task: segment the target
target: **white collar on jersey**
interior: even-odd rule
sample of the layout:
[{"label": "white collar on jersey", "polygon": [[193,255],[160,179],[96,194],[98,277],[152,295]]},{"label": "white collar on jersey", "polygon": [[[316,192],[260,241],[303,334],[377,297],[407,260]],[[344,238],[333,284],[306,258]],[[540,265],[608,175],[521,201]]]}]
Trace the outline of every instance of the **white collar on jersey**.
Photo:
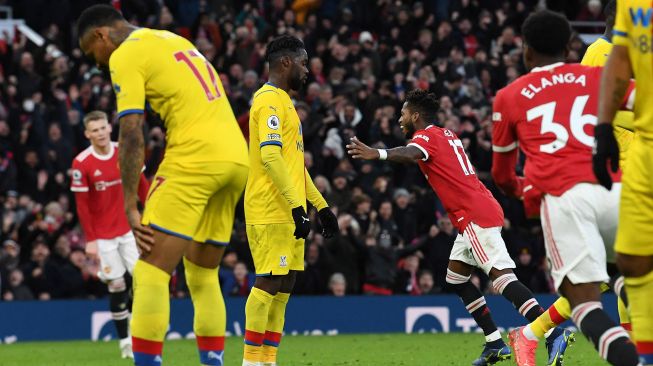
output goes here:
[{"label": "white collar on jersey", "polygon": [[548,71],[557,67],[564,65],[564,62],[557,62],[555,63],[539,67],[536,67],[531,70],[531,72],[535,72]]},{"label": "white collar on jersey", "polygon": [[92,145],[90,147],[92,155],[98,159],[101,160],[105,161],[111,159],[113,156],[115,151],[115,147],[114,142],[110,142],[110,150],[108,154],[104,155],[100,154],[96,151]]}]

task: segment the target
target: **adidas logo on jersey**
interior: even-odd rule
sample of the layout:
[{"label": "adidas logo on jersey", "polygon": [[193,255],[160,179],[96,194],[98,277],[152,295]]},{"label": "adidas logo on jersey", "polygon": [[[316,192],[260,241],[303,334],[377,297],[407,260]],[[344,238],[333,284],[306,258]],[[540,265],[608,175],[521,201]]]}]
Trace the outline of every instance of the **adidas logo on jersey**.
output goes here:
[{"label": "adidas logo on jersey", "polygon": [[102,175],[102,172],[98,169],[96,169],[94,173],[94,177],[96,177]]}]

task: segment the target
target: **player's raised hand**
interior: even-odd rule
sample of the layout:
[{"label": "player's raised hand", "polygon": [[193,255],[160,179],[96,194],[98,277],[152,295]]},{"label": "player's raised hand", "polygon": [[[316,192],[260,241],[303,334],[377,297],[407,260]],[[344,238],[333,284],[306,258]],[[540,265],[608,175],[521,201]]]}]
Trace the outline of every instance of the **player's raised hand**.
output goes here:
[{"label": "player's raised hand", "polygon": [[609,171],[608,170],[608,158],[611,172],[617,172],[619,168],[619,147],[613,132],[613,128],[611,124],[607,123],[599,123],[595,128],[595,145],[593,153],[593,171],[599,183],[607,189],[610,190],[612,186],[612,179]]},{"label": "player's raised hand", "polygon": [[294,235],[296,239],[306,239],[310,232],[311,227],[310,224],[310,220],[303,206],[299,206],[292,209],[292,216],[295,224],[295,228]]},{"label": "player's raised hand", "polygon": [[140,212],[136,209],[132,209],[126,212],[127,216],[128,222],[134,234],[139,251],[143,254],[147,254],[151,251],[154,244],[154,234],[151,228],[148,227],[141,224],[141,216]]},{"label": "player's raised hand", "polygon": [[329,207],[325,207],[318,212],[319,219],[323,229],[322,234],[324,238],[330,238],[334,236],[339,230],[338,220],[334,213],[333,213]]},{"label": "player's raised hand", "polygon": [[377,149],[372,148],[363,143],[355,136],[350,139],[351,143],[346,146],[349,155],[355,159],[372,160],[380,159],[380,155]]}]

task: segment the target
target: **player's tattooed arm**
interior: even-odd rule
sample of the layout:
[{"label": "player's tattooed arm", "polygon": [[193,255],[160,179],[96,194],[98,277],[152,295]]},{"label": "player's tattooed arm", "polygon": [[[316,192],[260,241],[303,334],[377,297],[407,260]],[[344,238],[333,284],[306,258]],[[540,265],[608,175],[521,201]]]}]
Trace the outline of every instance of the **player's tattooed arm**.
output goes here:
[{"label": "player's tattooed arm", "polygon": [[355,137],[351,138],[351,143],[346,146],[349,154],[355,159],[370,160],[377,160],[381,159],[381,154],[387,154],[384,160],[388,160],[401,163],[413,163],[421,159],[425,158],[424,153],[416,147],[412,146],[399,147],[386,150],[378,150],[370,147],[363,143]]},{"label": "player's tattooed arm", "polygon": [[600,97],[598,117],[598,123],[611,123],[617,111],[620,110],[623,103],[624,96],[628,88],[632,74],[630,59],[628,52],[628,48],[624,46],[615,45],[612,50],[603,70],[601,81]]},{"label": "player's tattooed arm", "polygon": [[144,138],[142,129],[143,119],[143,114],[130,114],[120,118],[119,151],[119,158],[120,170],[123,188],[125,210],[129,224],[134,233],[138,247],[145,257],[151,250],[154,242],[152,229],[141,224],[141,216],[137,207],[139,182],[144,160]]},{"label": "player's tattooed arm", "polygon": [[124,194],[124,199],[125,209],[128,210],[137,207],[138,195],[138,188],[140,175],[144,160],[144,138],[142,130],[143,118],[143,114],[130,114],[120,118],[119,151],[119,158],[121,175]]}]

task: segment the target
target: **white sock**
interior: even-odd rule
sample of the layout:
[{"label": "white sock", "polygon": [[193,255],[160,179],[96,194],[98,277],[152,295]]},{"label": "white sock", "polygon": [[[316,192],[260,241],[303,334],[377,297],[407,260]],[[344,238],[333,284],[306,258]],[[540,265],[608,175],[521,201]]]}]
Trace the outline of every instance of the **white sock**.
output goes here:
[{"label": "white sock", "polygon": [[131,337],[127,337],[127,338],[120,339],[119,343],[120,347],[122,347],[127,344],[132,344]]},{"label": "white sock", "polygon": [[528,326],[523,327],[522,334],[529,340],[533,341],[537,341],[538,339],[538,338],[534,333],[529,324]]},{"label": "white sock", "polygon": [[485,336],[486,342],[488,343],[501,339],[501,333],[497,330],[492,333],[488,335]]},{"label": "white sock", "polygon": [[252,362],[244,360],[243,361],[242,366],[260,366],[263,364],[259,362]]}]

